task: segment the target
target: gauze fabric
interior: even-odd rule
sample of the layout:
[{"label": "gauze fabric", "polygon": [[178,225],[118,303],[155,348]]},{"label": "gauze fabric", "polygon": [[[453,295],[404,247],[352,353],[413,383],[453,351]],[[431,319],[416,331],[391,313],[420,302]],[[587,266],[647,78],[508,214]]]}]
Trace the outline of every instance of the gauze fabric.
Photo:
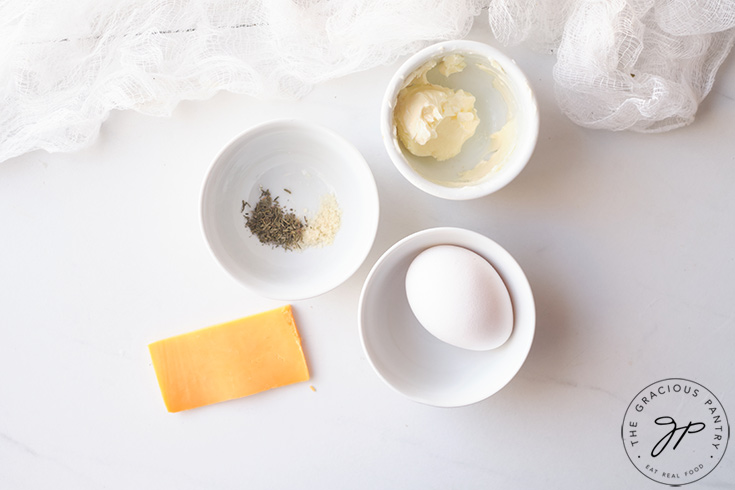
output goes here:
[{"label": "gauze fabric", "polygon": [[729,52],[735,37],[735,0],[274,0],[5,0],[0,6],[0,161],[34,150],[71,151],[92,143],[111,110],[134,110],[158,116],[169,115],[180,100],[205,99],[222,90],[264,98],[300,98],[315,84],[394,61],[433,42],[465,37],[478,16],[487,15],[495,39],[505,45],[522,43],[557,57],[553,75],[560,109],[579,125],[613,130],[664,131],[691,123],[699,103],[711,88],[717,70]]}]

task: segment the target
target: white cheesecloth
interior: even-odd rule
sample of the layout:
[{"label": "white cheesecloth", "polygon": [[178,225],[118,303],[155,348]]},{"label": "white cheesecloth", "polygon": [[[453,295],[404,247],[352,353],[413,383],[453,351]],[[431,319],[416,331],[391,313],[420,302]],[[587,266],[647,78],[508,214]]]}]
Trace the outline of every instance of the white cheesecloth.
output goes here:
[{"label": "white cheesecloth", "polygon": [[68,152],[93,143],[111,110],[134,110],[153,115],[169,115],[178,102],[185,99],[205,99],[222,90],[264,98],[299,98],[317,83],[393,61],[433,42],[466,37],[477,15],[487,15],[495,38],[504,45],[527,43],[531,48],[548,52],[558,59],[553,73],[559,107],[572,121],[583,126],[613,130],[664,131],[691,123],[700,102],[710,90],[717,70],[728,54],[735,38],[735,0],[218,0],[2,0],[0,10],[0,161],[37,149]]}]

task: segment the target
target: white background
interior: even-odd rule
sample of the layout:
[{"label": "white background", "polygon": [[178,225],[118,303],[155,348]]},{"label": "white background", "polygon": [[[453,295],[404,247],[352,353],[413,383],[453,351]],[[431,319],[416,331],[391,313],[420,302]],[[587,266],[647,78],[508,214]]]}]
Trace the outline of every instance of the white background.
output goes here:
[{"label": "white background", "polygon": [[[320,85],[299,102],[272,102],[222,92],[211,100],[181,103],[172,118],[152,118],[129,112],[112,114],[93,147],[70,154],[35,152],[0,164],[0,489],[313,489],[665,488],[637,473],[623,450],[620,428],[627,405],[643,387],[668,376],[688,378],[705,385],[735,415],[735,58],[730,55],[691,127],[657,135],[603,132],[577,127],[561,114],[554,100],[551,71],[555,58],[520,48],[505,49],[527,74],[537,93],[541,114],[540,138],[533,159],[513,183],[491,196],[469,202],[448,202],[417,191],[393,168],[382,145],[378,119],[383,90],[400,62]],[[293,303],[313,380],[233,401],[176,414],[166,413],[146,346],[149,342],[282,305],[245,290],[221,269],[207,250],[198,221],[199,189],[212,158],[232,137],[255,124],[287,116],[313,121],[339,132],[364,154],[378,183],[382,215],[374,247],[362,267],[345,284],[319,298]],[[525,365],[509,385],[486,401],[465,408],[441,409],[417,404],[391,391],[371,370],[359,343],[356,313],[361,284],[378,257],[403,236],[434,226],[461,226],[486,234],[511,252],[525,270],[536,297],[538,322],[535,341]],[[691,488],[731,488],[735,483],[735,449],[731,448],[715,471]],[[486,25],[479,21],[469,38],[495,44]]]}]

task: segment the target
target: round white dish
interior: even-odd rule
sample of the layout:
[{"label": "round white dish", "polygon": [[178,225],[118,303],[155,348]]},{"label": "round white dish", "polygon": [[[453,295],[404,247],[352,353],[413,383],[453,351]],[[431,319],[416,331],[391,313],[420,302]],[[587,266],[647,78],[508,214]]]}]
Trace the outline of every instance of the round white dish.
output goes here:
[{"label": "round white dish", "polygon": [[[411,56],[397,71],[387,86],[381,110],[381,131],[385,147],[395,167],[414,186],[434,196],[452,200],[464,200],[478,198],[497,191],[512,181],[525,167],[535,148],[539,129],[539,113],[534,93],[526,77],[513,60],[495,48],[477,41],[455,40],[434,44]],[[418,157],[408,151],[397,136],[394,111],[399,92],[411,81],[414,74],[428,63],[456,53],[464,57],[467,67],[461,72],[445,77],[435,68],[429,72],[429,81],[456,90],[461,89],[475,96],[475,106],[480,122],[473,136],[465,142],[459,154],[445,161],[438,161],[432,157]],[[493,150],[493,139],[501,134],[501,130],[510,130],[502,133],[516,136],[497,139],[509,142],[500,149]],[[477,162],[492,160],[497,158],[499,163],[485,166],[481,173]]]},{"label": "round white dish", "polygon": [[[279,120],[253,127],[233,139],[215,158],[204,182],[201,195],[201,224],[206,241],[213,255],[226,271],[242,284],[260,295],[274,299],[292,301],[318,296],[340,285],[360,267],[372,247],[378,224],[379,206],[377,188],[368,164],[356,148],[336,133],[312,123],[295,120]],[[318,210],[323,196],[333,194],[341,211],[341,223],[332,244],[321,247],[309,247],[298,250],[287,250],[263,244],[246,228],[244,215],[250,208],[243,209],[243,200],[253,207],[260,199],[261,189],[267,189],[286,209],[293,209],[297,216],[312,217]]]},{"label": "round white dish", "polygon": [[[535,329],[535,307],[531,288],[520,266],[510,254],[494,241],[476,232],[461,228],[444,227],[424,230],[402,239],[385,252],[372,268],[364,284],[359,301],[358,322],[362,345],[370,363],[380,378],[394,390],[417,402],[440,407],[458,407],[478,402],[492,395],[505,386],[517,373],[525,361],[533,340]],[[406,297],[405,278],[409,265],[421,251],[437,245],[454,245],[464,247],[482,256],[495,268],[508,289],[513,307],[514,323],[511,336],[501,347],[487,351],[472,351],[453,346],[438,339],[428,332],[413,315]]]}]

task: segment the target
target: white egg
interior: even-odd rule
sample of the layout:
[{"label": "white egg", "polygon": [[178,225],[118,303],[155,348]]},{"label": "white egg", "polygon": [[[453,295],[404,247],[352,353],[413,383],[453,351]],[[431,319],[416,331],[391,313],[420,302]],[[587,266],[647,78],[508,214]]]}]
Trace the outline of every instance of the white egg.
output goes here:
[{"label": "white egg", "polygon": [[415,316],[424,328],[440,340],[458,347],[477,351],[494,349],[505,343],[511,335],[513,327],[513,309],[509,293],[502,279],[492,265],[480,255],[462,247],[450,245],[441,245],[426,249],[413,260],[408,269],[405,283],[408,302]]}]

